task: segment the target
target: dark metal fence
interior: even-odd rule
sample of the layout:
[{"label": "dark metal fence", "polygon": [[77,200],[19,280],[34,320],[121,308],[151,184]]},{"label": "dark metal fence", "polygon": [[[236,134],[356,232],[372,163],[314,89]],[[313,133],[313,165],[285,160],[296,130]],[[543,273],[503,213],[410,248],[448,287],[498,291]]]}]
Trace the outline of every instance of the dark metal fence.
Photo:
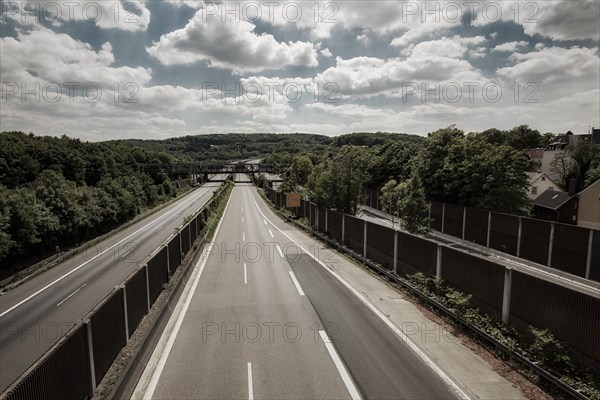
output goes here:
[{"label": "dark metal fence", "polygon": [[126,331],[125,306],[122,288],[112,292],[106,300],[97,308],[92,313],[90,320],[93,355],[95,378],[96,383],[100,382],[121,350],[126,344],[128,339]]},{"label": "dark metal fence", "polygon": [[[430,205],[430,225],[431,229],[540,264],[584,278],[600,281],[600,267],[599,256],[594,253],[598,247],[599,230],[578,227],[571,225],[492,212],[451,204],[432,201]],[[377,189],[365,188],[363,195],[365,205],[384,211],[380,200],[380,194]],[[590,239],[594,246],[590,246]]]},{"label": "dark metal fence", "polygon": [[514,270],[512,278],[512,285],[510,303],[510,321],[520,332],[527,333],[530,325],[543,329],[547,328],[561,341],[568,343],[571,355],[578,364],[591,369],[596,376],[600,376],[600,317],[600,301],[596,298]]},{"label": "dark metal fence", "polygon": [[502,266],[466,253],[447,247],[442,247],[442,256],[441,277],[454,287],[464,292],[472,295],[472,303],[488,314],[500,317],[502,312],[504,283],[504,274],[505,268]]},{"label": "dark metal fence", "polygon": [[84,322],[79,322],[31,367],[12,384],[2,395],[8,400],[43,399],[87,399],[93,396],[95,388],[100,382],[118,355],[162,291],[163,285],[169,281],[168,267],[172,274],[182,262],[180,246],[184,248],[186,254],[190,249],[191,237],[197,238],[206,218],[212,202],[219,199],[223,191],[218,194],[195,215],[203,215],[194,218],[180,229],[184,239],[182,243],[180,234],[176,234],[124,281],[121,286],[116,288],[97,306],[89,313]]},{"label": "dark metal fence", "polygon": [[436,275],[437,257],[437,244],[429,240],[403,232],[398,232],[397,270],[396,273],[401,276],[411,275],[420,272],[432,275]]},{"label": "dark metal fence", "polygon": [[[317,230],[337,240],[343,237],[343,243],[359,255],[365,254],[369,258],[400,277],[419,272],[440,277],[451,286],[471,295],[471,302],[482,311],[516,327],[518,331],[526,334],[531,326],[549,330],[561,341],[567,343],[571,355],[579,365],[589,368],[596,379],[600,378],[600,298],[573,290],[561,285],[547,281],[541,276],[531,276],[508,268],[491,260],[414,235],[371,223],[355,217],[327,210],[327,228],[320,223]],[[464,225],[465,238],[472,239],[481,244],[489,242],[490,247],[540,262],[547,262],[550,255],[553,266],[578,274],[582,273],[581,266],[585,258],[591,279],[600,279],[600,235],[590,234],[589,230],[556,224],[554,228],[548,222],[502,214],[493,213],[433,203],[431,213],[434,223],[441,225],[440,217],[444,216],[444,231],[448,228],[455,234],[462,235]],[[317,207],[310,204],[310,212],[315,220]],[[580,267],[574,269],[564,264],[571,261]],[[304,202],[304,210],[308,210],[309,202]],[[550,253],[550,243],[553,239],[554,244]],[[326,212],[321,208],[318,213]]]},{"label": "dark metal fence", "polygon": [[91,397],[93,390],[91,379],[88,342],[85,325],[78,323],[75,327],[56,343],[43,360],[26,372],[27,378],[19,381],[6,395],[6,400],[21,400],[40,399],[44,400],[65,399],[82,399]]},{"label": "dark metal fence", "polygon": [[142,266],[126,280],[124,285],[126,293],[127,303],[128,329],[130,338],[132,336],[135,330],[144,316],[148,311],[148,288],[146,278],[146,268]]},{"label": "dark metal fence", "polygon": [[380,264],[385,268],[393,271],[394,267],[394,255],[395,237],[394,230],[390,228],[373,223],[367,221],[366,225],[367,231],[367,249],[366,254],[368,258]]},{"label": "dark metal fence", "polygon": [[169,281],[169,277],[167,265],[167,247],[163,247],[160,251],[155,254],[147,263],[148,285],[150,300],[150,304],[153,304],[163,290],[163,285]]}]

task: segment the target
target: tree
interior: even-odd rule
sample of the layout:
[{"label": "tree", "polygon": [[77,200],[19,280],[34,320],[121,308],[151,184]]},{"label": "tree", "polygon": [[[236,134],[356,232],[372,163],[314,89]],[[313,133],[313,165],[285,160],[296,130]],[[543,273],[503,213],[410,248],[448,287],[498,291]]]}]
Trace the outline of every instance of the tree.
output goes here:
[{"label": "tree", "polygon": [[525,173],[529,164],[527,157],[521,152],[504,145],[494,145],[482,134],[470,134],[466,137],[463,132],[452,126],[430,134],[424,143],[415,161],[415,171],[423,183],[426,195],[429,199],[499,212],[519,213],[530,205],[527,197],[528,179]]},{"label": "tree", "polygon": [[308,181],[308,179],[312,172],[313,168],[313,164],[310,158],[304,154],[300,156],[295,156],[289,169],[288,168],[288,173],[294,176],[296,180],[298,185],[305,185]]},{"label": "tree", "polygon": [[315,168],[309,180],[309,187],[313,194],[312,198],[318,206],[332,208],[344,213],[355,214],[357,210],[362,190],[367,179],[367,175],[364,165],[366,165],[370,156],[370,152],[366,149],[360,147],[344,146],[332,159],[324,161]]},{"label": "tree", "polygon": [[553,159],[550,164],[550,169],[551,173],[557,176],[557,185],[563,190],[568,190],[569,180],[577,175],[575,163],[570,154],[566,151],[562,151],[557,153]]},{"label": "tree", "polygon": [[392,225],[394,225],[394,216],[398,214],[396,204],[398,200],[399,192],[399,187],[397,182],[395,179],[391,179],[385,184],[381,190],[382,194],[381,199],[381,203],[383,207],[383,211],[389,213],[392,217]]},{"label": "tree", "polygon": [[418,145],[413,142],[403,141],[396,141],[383,146],[375,155],[370,163],[369,172],[370,176],[369,183],[372,187],[380,187],[385,184],[387,180],[394,179],[400,182],[406,180],[411,176],[412,168],[412,161],[418,152]]},{"label": "tree", "polygon": [[559,152],[551,163],[551,172],[557,175],[559,180],[557,183],[566,192],[569,188],[569,183],[572,178],[577,179],[576,191],[583,190],[590,181],[594,181],[588,175],[590,171],[593,179],[594,172],[600,156],[600,145],[582,142],[576,144],[567,146],[563,152]]},{"label": "tree", "polygon": [[399,198],[397,203],[399,216],[401,217],[401,221],[402,227],[411,233],[418,234],[423,234],[429,232],[429,206],[425,195],[425,191],[419,176],[415,174],[408,180],[400,184],[398,188],[398,192]]}]

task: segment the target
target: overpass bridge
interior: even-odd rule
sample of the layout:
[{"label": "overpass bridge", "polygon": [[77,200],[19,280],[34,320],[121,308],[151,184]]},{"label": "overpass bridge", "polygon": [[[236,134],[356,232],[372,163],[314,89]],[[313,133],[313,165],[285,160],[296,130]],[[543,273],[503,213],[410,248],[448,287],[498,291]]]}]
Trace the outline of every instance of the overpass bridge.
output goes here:
[{"label": "overpass bridge", "polygon": [[282,182],[283,178],[276,174],[276,169],[285,170],[288,166],[281,166],[277,168],[273,165],[269,164],[257,164],[247,163],[225,164],[191,163],[138,163],[138,167],[142,170],[152,172],[161,171],[165,171],[173,175],[178,174],[190,175],[194,178],[202,176],[202,181],[211,182],[222,182],[226,180],[233,174],[238,177],[242,174],[249,175],[251,180],[257,179],[259,174],[263,174],[266,180],[274,182]]}]

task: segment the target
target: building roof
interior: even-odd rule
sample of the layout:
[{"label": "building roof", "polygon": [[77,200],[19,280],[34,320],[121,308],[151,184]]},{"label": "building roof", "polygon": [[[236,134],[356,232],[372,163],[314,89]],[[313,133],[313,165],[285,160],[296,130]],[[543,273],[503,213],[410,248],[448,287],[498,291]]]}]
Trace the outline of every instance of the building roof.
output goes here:
[{"label": "building roof", "polygon": [[589,185],[577,194],[580,194],[597,185],[600,185],[600,179],[596,180],[596,181]]},{"label": "building roof", "polygon": [[531,185],[535,183],[539,180],[546,180],[553,184],[555,186],[557,186],[555,182],[551,179],[545,173],[541,172],[525,172],[528,176]]},{"label": "building roof", "polygon": [[558,209],[573,197],[566,192],[551,190],[553,189],[548,189],[538,196],[533,202],[534,205],[554,210]]}]

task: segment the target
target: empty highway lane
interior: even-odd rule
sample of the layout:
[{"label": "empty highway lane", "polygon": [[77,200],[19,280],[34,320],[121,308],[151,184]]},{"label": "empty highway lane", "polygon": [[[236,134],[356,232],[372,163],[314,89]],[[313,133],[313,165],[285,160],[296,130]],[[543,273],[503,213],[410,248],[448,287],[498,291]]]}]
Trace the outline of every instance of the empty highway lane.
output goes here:
[{"label": "empty highway lane", "polygon": [[187,216],[191,215],[210,199],[213,192],[220,186],[216,183],[207,183],[172,204],[125,229],[86,251],[58,265],[27,282],[0,296],[0,391],[4,389],[49,348],[79,320],[106,296],[114,287],[122,282],[132,271],[182,224]]},{"label": "empty highway lane", "polygon": [[456,397],[437,375],[398,338],[395,332],[284,233],[289,227],[279,220],[250,185],[237,185],[233,192],[213,245],[196,267],[198,272],[188,284],[191,289],[189,296],[181,296],[181,314],[175,313],[156,350],[138,385],[134,398],[176,399],[228,399],[233,398],[316,399],[377,398],[402,399],[450,399]]}]

